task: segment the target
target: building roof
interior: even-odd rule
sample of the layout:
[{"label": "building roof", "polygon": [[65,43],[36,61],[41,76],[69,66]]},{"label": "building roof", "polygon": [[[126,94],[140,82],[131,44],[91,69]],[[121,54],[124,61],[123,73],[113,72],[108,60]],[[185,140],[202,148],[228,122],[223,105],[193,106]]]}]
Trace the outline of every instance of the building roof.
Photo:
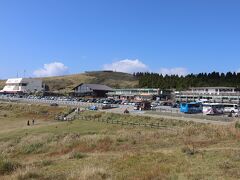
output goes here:
[{"label": "building roof", "polygon": [[22,83],[20,82],[24,79],[22,78],[10,78],[12,79],[8,79],[6,82],[6,84],[18,83]]},{"label": "building roof", "polygon": [[11,78],[7,80],[6,83],[7,84],[12,84],[27,83],[33,81],[43,81],[41,79],[31,78]]},{"label": "building roof", "polygon": [[237,87],[224,87],[221,86],[217,87],[192,87],[189,89],[234,89]]},{"label": "building roof", "polygon": [[114,91],[158,91],[161,89],[157,88],[123,88],[119,89],[114,89]]},{"label": "building roof", "polygon": [[93,90],[106,91],[112,91],[114,90],[110,87],[105,85],[97,84],[88,84],[82,83],[80,84],[74,88],[72,89],[74,89],[84,84],[88,87]]}]

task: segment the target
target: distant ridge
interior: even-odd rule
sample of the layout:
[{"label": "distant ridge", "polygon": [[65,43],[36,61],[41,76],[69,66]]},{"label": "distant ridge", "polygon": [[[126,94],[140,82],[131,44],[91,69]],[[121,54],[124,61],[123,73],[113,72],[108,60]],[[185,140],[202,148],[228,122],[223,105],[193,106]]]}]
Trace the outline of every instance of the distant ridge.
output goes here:
[{"label": "distant ridge", "polygon": [[[50,91],[60,91],[67,92],[73,90],[71,89],[81,83],[85,83],[102,84],[109,86],[113,88],[126,88],[137,87],[138,85],[138,81],[136,77],[135,77],[131,74],[120,72],[116,72],[108,70],[103,70],[105,71],[86,71],[85,73],[68,75],[61,76],[45,77],[39,79],[42,79],[44,84],[46,84]],[[1,90],[4,86],[6,80],[0,80],[0,88]]]},{"label": "distant ridge", "polygon": [[104,70],[102,71],[85,71],[85,73],[95,73],[108,72],[114,72],[111,70]]},{"label": "distant ridge", "polygon": [[66,92],[70,91],[76,86],[81,83],[85,83],[102,84],[109,86],[113,88],[127,88],[138,87],[138,81],[136,77],[135,77],[131,74],[121,72],[107,71],[109,70],[105,71],[86,71],[85,73],[68,75],[62,76],[49,77],[41,78],[46,85],[48,86],[50,91],[66,91]]}]

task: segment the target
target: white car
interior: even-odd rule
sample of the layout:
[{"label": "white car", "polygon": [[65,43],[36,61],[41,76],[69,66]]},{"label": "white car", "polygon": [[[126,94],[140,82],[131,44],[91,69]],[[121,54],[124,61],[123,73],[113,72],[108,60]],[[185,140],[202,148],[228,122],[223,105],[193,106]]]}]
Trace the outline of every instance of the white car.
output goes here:
[{"label": "white car", "polygon": [[239,106],[236,104],[223,104],[224,108],[224,113],[237,113],[238,115],[239,111]]}]

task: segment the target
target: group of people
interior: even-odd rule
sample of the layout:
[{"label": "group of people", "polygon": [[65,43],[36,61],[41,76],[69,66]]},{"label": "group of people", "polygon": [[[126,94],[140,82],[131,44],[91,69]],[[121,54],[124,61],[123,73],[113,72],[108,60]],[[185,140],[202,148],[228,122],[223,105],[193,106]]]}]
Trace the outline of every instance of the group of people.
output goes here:
[{"label": "group of people", "polygon": [[[32,125],[36,124],[35,123],[35,119],[32,119]],[[30,126],[30,121],[28,119],[27,124],[27,126]]]}]

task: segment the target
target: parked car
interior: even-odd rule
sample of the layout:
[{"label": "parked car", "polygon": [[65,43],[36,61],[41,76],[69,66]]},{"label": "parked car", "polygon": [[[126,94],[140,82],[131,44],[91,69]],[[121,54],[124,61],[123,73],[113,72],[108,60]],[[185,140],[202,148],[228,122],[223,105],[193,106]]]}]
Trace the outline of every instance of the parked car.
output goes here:
[{"label": "parked car", "polygon": [[150,110],[151,108],[151,103],[147,101],[142,101],[140,102],[136,102],[134,106],[134,110],[142,110],[140,111],[145,110]]},{"label": "parked car", "polygon": [[180,108],[180,105],[176,103],[171,106],[173,108]]},{"label": "parked car", "polygon": [[135,102],[134,109],[135,110],[139,110],[141,105],[141,104],[137,102],[136,104]]},{"label": "parked car", "polygon": [[98,107],[96,106],[89,106],[88,109],[91,110],[98,110]]},{"label": "parked car", "polygon": [[238,115],[239,110],[239,106],[236,104],[223,104],[224,109],[224,113],[237,113]]}]

